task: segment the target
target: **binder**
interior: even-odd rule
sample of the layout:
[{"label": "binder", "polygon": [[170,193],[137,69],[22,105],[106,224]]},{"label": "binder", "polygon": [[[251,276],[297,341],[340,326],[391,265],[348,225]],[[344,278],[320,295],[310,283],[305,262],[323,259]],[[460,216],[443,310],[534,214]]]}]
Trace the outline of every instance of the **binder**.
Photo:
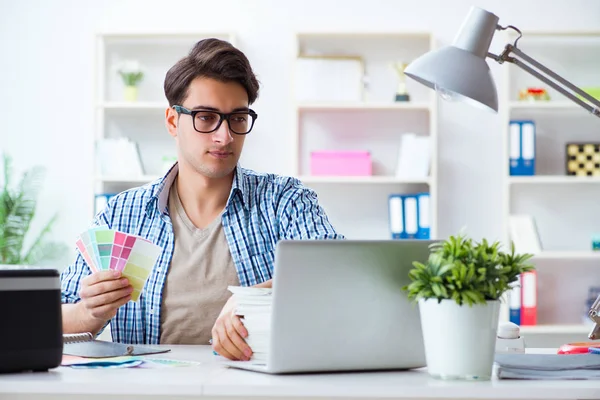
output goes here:
[{"label": "binder", "polygon": [[418,202],[417,206],[418,210],[418,225],[417,238],[422,239],[430,239],[430,197],[429,193],[422,193],[417,195]]},{"label": "binder", "polygon": [[521,124],[521,149],[522,167],[523,175],[535,175],[535,142],[536,144],[535,135],[535,123],[532,121],[523,121]]},{"label": "binder", "polygon": [[509,158],[510,166],[509,171],[511,176],[518,175],[520,170],[519,166],[521,157],[521,135],[520,131],[521,127],[520,123],[516,121],[510,121],[509,128],[509,133],[510,137],[509,142]]},{"label": "binder", "polygon": [[537,272],[534,270],[522,274],[522,297],[521,301],[522,305],[521,310],[521,325],[537,325]]},{"label": "binder", "polygon": [[518,325],[521,325],[521,299],[522,295],[521,284],[521,276],[519,276],[513,287],[509,292],[509,321]]},{"label": "binder", "polygon": [[430,239],[430,205],[429,201],[430,197],[429,193],[416,193],[414,194],[393,194],[389,196],[389,216],[391,239]]},{"label": "binder", "polygon": [[389,214],[391,237],[393,239],[400,239],[404,238],[404,221],[403,200],[401,195],[389,195]]},{"label": "binder", "polygon": [[530,120],[512,120],[509,124],[509,132],[510,136],[509,149],[509,161],[510,163],[509,172],[511,176],[530,176],[535,175],[536,141],[536,131],[534,121]]}]

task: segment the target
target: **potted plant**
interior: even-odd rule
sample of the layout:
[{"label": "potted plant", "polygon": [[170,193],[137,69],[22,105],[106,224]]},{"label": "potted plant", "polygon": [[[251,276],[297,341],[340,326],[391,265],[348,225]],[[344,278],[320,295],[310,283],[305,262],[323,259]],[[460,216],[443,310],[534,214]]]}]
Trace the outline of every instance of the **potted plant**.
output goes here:
[{"label": "potted plant", "polygon": [[24,173],[18,185],[12,185],[12,158],[4,153],[3,158],[3,179],[0,183],[0,264],[9,265],[41,265],[59,258],[65,254],[66,245],[48,240],[52,228],[57,218],[56,214],[42,227],[40,232],[31,238],[29,246],[25,246],[26,239],[29,239],[31,223],[35,216],[37,205],[37,198],[43,177],[44,171],[42,167],[34,167]]},{"label": "potted plant", "polygon": [[120,66],[118,70],[119,75],[122,77],[125,86],[124,91],[124,97],[126,101],[136,101],[138,97],[138,85],[142,80],[144,75],[141,70],[139,62],[135,61],[124,61]]},{"label": "potted plant", "polygon": [[431,245],[431,252],[426,263],[414,262],[409,275],[411,283],[403,288],[408,294],[409,299],[418,302],[428,370],[431,376],[443,379],[471,379],[486,380],[491,378],[494,360],[501,296],[511,288],[521,274],[535,269],[527,261],[534,255],[528,254],[516,255],[513,243],[509,254],[501,251],[499,242],[490,243],[484,240],[477,242],[463,235],[458,235]]}]

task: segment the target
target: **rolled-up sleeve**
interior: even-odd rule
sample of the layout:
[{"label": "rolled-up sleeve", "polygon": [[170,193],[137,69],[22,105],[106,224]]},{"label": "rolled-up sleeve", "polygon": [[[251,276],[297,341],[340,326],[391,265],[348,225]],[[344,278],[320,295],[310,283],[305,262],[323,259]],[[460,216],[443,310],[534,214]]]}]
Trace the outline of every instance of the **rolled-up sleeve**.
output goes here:
[{"label": "rolled-up sleeve", "polygon": [[330,221],[325,211],[318,201],[318,197],[315,191],[302,185],[298,180],[285,191],[281,200],[279,210],[280,230],[282,239],[291,240],[318,239],[346,239],[343,235],[337,232]]},{"label": "rolled-up sleeve", "polygon": [[[61,299],[62,303],[76,303],[81,300],[80,296],[81,282],[85,277],[92,273],[90,268],[79,251],[77,249],[77,255],[74,262],[65,269],[62,272],[60,276],[61,284]],[[109,204],[106,209],[99,213],[94,220],[92,227],[97,226],[109,225],[107,215]]]}]

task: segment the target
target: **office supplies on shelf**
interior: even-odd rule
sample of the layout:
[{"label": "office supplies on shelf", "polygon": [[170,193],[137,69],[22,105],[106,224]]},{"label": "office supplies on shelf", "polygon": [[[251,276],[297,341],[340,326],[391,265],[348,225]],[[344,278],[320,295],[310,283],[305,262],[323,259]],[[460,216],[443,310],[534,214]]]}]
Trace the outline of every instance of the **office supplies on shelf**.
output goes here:
[{"label": "office supplies on shelf", "polygon": [[431,140],[429,136],[419,135],[412,133],[405,133],[402,136],[398,157],[396,171],[397,178],[414,179],[425,178],[429,176],[430,169],[431,149]]},{"label": "office supplies on shelf", "polygon": [[542,243],[541,243],[537,227],[533,216],[524,214],[513,214],[509,216],[509,227],[510,239],[514,244],[516,252],[522,253],[539,254],[542,250]]},{"label": "office supplies on shelf", "polygon": [[92,334],[84,332],[79,334],[67,334],[63,335],[63,354],[82,357],[93,358],[102,358],[122,356],[126,356],[164,353],[170,351],[170,349],[153,347],[145,345],[139,345],[118,343],[98,340],[95,340]]},{"label": "office supplies on shelf", "polygon": [[311,175],[316,176],[368,176],[372,175],[372,162],[370,153],[367,151],[315,151],[311,153],[310,165],[311,167]]},{"label": "office supplies on shelf", "polygon": [[535,175],[536,134],[535,123],[530,120],[510,120],[510,168],[509,172],[511,176],[528,176]]},{"label": "office supplies on shelf", "polygon": [[565,170],[566,175],[573,176],[600,176],[600,143],[596,142],[582,143],[584,142],[571,142],[566,144],[565,150],[566,154],[565,161],[566,161]]},{"label": "office supplies on shelf", "polygon": [[124,177],[129,178],[141,176],[144,174],[139,152],[136,143],[125,137],[117,138],[105,138],[97,141],[96,146],[96,150],[98,162],[98,169],[103,176],[107,176],[112,178],[117,177]]},{"label": "office supplies on shelf", "polygon": [[415,193],[413,194],[391,194],[388,199],[388,208],[391,239],[430,239],[430,218],[429,193]]},{"label": "office supplies on shelf", "polygon": [[146,281],[162,251],[161,247],[142,237],[110,229],[105,225],[91,228],[83,232],[76,239],[76,244],[82,256],[93,272],[104,270],[116,270],[121,271],[123,277],[128,279],[133,288],[132,301],[138,301]]},{"label": "office supplies on shelf", "polygon": [[532,325],[537,325],[537,270],[522,273],[521,280],[522,284],[521,315],[521,326]]},{"label": "office supplies on shelf", "polygon": [[514,284],[508,294],[509,302],[509,321],[517,325],[521,325],[521,300],[522,296],[521,289],[521,276],[519,276]]}]

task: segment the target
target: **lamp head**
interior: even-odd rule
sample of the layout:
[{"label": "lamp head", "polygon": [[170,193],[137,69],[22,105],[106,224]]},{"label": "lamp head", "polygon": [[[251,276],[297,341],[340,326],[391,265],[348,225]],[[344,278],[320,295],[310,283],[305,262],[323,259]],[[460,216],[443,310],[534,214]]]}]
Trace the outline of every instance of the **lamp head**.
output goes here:
[{"label": "lamp head", "polygon": [[491,75],[486,59],[493,36],[498,26],[498,17],[492,13],[473,6],[463,22],[451,46],[429,52],[413,61],[405,70],[405,75],[434,90],[444,99],[466,101],[476,106],[498,112],[498,99],[496,87]]}]

